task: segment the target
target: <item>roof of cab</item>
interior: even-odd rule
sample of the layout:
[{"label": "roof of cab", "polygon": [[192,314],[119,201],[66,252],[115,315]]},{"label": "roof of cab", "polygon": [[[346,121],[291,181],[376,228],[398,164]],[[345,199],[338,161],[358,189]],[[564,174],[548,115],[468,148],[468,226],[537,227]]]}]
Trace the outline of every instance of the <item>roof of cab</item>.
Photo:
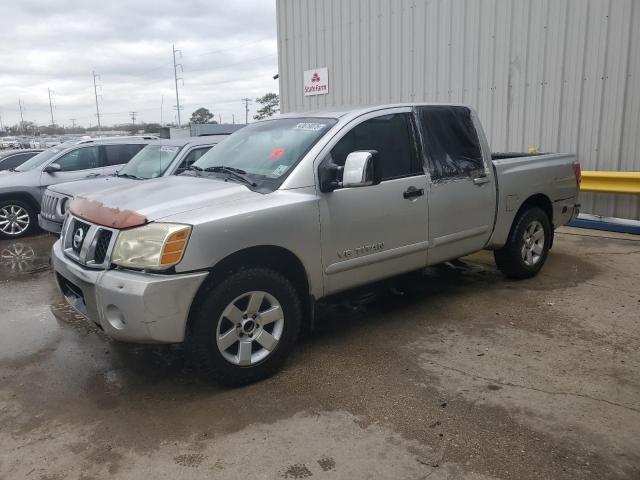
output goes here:
[{"label": "roof of cab", "polygon": [[356,116],[380,110],[394,108],[428,106],[454,106],[471,108],[469,105],[454,103],[422,102],[407,102],[405,103],[383,104],[364,106],[342,107],[335,107],[335,110],[330,107],[325,110],[302,112],[296,112],[281,114],[277,118],[323,117],[339,119],[348,115],[352,116]]}]

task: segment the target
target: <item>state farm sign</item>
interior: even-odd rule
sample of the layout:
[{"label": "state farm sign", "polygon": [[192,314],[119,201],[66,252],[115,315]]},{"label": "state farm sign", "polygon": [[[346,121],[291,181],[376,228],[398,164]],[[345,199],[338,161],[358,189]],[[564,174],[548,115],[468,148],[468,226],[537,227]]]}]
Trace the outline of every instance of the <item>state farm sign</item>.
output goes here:
[{"label": "state farm sign", "polygon": [[326,67],[304,71],[304,84],[303,88],[304,92],[304,96],[327,94],[329,90],[328,71],[327,67]]}]

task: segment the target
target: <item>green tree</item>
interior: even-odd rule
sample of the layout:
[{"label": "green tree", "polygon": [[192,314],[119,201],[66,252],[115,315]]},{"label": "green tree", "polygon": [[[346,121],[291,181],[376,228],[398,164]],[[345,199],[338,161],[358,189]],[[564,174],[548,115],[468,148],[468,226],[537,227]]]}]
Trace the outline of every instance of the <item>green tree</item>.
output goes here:
[{"label": "green tree", "polygon": [[198,124],[217,123],[214,119],[213,121],[214,115],[207,108],[201,107],[194,111],[191,116],[190,122],[193,124]]},{"label": "green tree", "polygon": [[253,117],[255,120],[259,120],[270,117],[279,112],[279,95],[275,93],[268,93],[261,97],[257,98],[256,101],[258,103],[262,106]]}]

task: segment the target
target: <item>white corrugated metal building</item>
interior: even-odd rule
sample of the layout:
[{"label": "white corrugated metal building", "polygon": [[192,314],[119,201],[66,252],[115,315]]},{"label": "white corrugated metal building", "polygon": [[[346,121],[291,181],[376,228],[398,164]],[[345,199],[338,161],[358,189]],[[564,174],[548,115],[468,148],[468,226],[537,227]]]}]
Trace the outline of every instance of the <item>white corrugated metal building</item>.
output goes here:
[{"label": "white corrugated metal building", "polygon": [[[460,102],[474,106],[478,111],[494,151],[522,151],[535,146],[541,151],[570,151],[578,154],[584,170],[640,171],[640,0],[277,0],[280,89],[282,111],[308,111],[337,106],[412,101]],[[628,195],[583,194],[581,200],[584,212],[640,220],[640,197]],[[305,97],[303,90],[303,71],[328,68],[328,93]]]}]

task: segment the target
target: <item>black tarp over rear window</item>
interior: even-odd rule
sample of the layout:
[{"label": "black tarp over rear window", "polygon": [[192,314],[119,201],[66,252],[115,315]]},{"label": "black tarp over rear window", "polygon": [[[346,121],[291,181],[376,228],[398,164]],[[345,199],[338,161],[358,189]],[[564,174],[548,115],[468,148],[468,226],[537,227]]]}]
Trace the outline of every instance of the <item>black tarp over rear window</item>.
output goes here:
[{"label": "black tarp over rear window", "polygon": [[457,106],[426,106],[417,108],[417,113],[424,142],[427,159],[432,179],[441,179],[470,176],[472,173],[484,170],[484,164],[478,137],[471,116],[471,112],[467,107]]}]

